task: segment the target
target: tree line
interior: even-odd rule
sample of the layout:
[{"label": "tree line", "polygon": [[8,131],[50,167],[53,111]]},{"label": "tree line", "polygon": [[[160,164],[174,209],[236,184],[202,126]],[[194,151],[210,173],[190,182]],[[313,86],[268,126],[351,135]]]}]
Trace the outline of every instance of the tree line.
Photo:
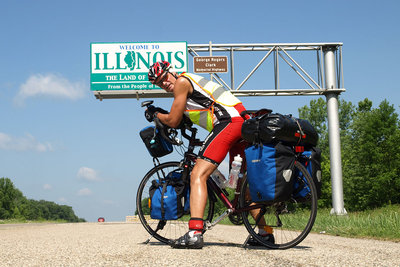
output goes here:
[{"label": "tree line", "polygon": [[53,202],[42,200],[38,200],[28,199],[23,195],[21,191],[17,189],[9,178],[4,178],[0,178],[0,219],[11,219],[34,220],[61,220],[69,222],[84,222],[85,220],[76,216],[71,206],[64,205],[59,205]]},{"label": "tree line", "polygon": [[[352,211],[358,211],[376,208],[387,205],[400,203],[400,124],[399,117],[394,108],[387,100],[382,101],[377,108],[373,108],[372,102],[367,98],[355,105],[339,98],[339,115],[342,161],[343,186],[345,209]],[[299,117],[310,121],[320,135],[319,146],[322,151],[322,195],[319,201],[320,207],[332,207],[328,130],[326,101],[322,98],[310,101],[309,106],[304,106],[299,109]]]}]

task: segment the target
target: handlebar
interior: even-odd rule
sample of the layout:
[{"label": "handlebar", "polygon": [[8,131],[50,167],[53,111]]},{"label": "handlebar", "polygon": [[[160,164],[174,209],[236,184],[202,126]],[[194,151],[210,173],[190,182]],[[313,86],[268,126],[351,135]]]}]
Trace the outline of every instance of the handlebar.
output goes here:
[{"label": "handlebar", "polygon": [[[164,124],[157,118],[154,119],[154,123],[156,128],[160,132],[161,136],[169,142],[174,145],[181,145],[184,143],[177,137],[178,133],[178,128],[181,132],[182,136],[190,142],[192,142],[196,145],[201,145],[202,143],[201,141],[195,138],[197,132],[197,128],[193,127],[193,123],[188,119],[184,115],[180,124],[177,128],[172,128]],[[153,107],[153,100],[149,100],[141,103],[141,107],[145,107],[148,108]],[[191,132],[190,135],[185,131],[187,130]]]}]

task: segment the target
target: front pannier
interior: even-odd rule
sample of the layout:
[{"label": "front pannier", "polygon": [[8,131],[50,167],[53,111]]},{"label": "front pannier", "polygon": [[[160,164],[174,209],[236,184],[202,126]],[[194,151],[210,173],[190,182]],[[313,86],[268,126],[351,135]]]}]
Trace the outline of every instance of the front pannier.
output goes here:
[{"label": "front pannier", "polygon": [[179,171],[173,171],[167,175],[165,179],[159,180],[153,180],[149,190],[150,199],[149,202],[150,211],[150,215],[152,219],[164,220],[176,220],[183,216],[185,213],[189,211],[189,187],[185,185],[184,181],[182,179],[182,173]]},{"label": "front pannier", "polygon": [[273,113],[269,114],[265,114],[261,116],[249,119],[244,122],[242,128],[242,138],[252,144],[269,143],[279,141],[283,142],[289,145],[297,145],[310,147],[311,146],[316,146],[318,142],[318,134],[312,125],[306,120],[294,118],[290,115],[284,115],[277,113]]},{"label": "front pannier", "polygon": [[245,151],[247,166],[247,176],[251,199],[255,202],[275,202],[284,201],[290,198],[292,191],[292,178],[294,167],[295,156],[291,147],[278,143],[276,144],[269,144],[250,146]]},{"label": "front pannier", "polygon": [[153,126],[149,126],[147,127],[146,127],[140,131],[140,136],[149,152],[152,157],[161,157],[171,153],[173,150],[172,144],[163,138],[156,128]]}]

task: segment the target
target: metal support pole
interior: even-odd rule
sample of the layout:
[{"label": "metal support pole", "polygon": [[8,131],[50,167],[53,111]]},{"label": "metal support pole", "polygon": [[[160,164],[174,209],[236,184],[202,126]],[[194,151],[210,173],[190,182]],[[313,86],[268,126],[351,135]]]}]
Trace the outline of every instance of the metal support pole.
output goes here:
[{"label": "metal support pole", "polygon": [[234,52],[233,47],[231,47],[230,54],[230,63],[231,79],[231,89],[232,91],[235,90],[234,77]]},{"label": "metal support pole", "polygon": [[323,48],[324,54],[326,88],[328,91],[326,94],[327,103],[328,121],[330,156],[331,177],[332,185],[332,203],[333,207],[330,214],[339,215],[346,215],[347,213],[344,207],[343,192],[342,167],[341,160],[340,128],[339,127],[338,93],[330,93],[328,89],[336,89],[337,87],[336,81],[335,60],[335,50],[338,49],[334,46],[328,46]]},{"label": "metal support pole", "polygon": [[[211,58],[212,54],[212,41],[209,41],[209,55]],[[213,81],[213,75],[214,74],[210,73],[210,81]]]}]

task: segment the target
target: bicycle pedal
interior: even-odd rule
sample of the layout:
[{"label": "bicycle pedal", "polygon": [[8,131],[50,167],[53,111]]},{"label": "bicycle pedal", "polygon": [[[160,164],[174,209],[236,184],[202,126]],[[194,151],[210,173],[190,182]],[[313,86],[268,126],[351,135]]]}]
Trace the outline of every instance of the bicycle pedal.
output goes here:
[{"label": "bicycle pedal", "polygon": [[209,230],[213,227],[212,226],[211,222],[207,220],[208,221],[204,221],[204,228],[205,230]]}]

